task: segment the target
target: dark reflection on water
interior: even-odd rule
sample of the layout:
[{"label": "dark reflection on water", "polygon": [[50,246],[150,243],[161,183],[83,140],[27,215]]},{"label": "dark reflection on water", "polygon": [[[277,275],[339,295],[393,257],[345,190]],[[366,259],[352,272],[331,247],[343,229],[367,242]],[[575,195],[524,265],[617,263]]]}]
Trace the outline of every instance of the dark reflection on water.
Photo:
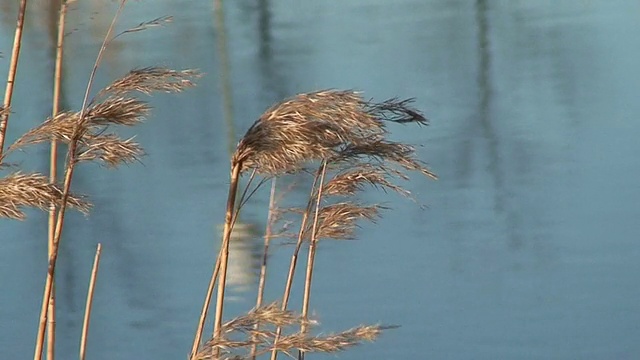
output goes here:
[{"label": "dark reflection on water", "polygon": [[[639,357],[640,289],[637,285],[639,216],[638,155],[640,61],[638,4],[630,2],[563,1],[318,1],[228,1],[214,11],[215,2],[131,2],[125,11],[121,29],[164,15],[174,15],[173,25],[122,37],[109,51],[97,80],[100,87],[134,67],[157,65],[198,68],[207,74],[198,87],[178,96],[161,95],[150,100],[156,111],[147,123],[123,135],[136,135],[149,154],[141,163],[113,171],[93,165],[81,167],[73,183],[79,193],[88,193],[96,206],[89,217],[71,214],[61,249],[58,284],[59,358],[75,357],[88,276],[96,243],[103,242],[103,257],[92,321],[89,355],[92,359],[135,358],[175,359],[187,353],[217,248],[227,191],[229,153],[239,137],[270,103],[297,92],[329,87],[361,89],[376,99],[416,96],[416,104],[433,120],[430,128],[393,127],[395,139],[421,145],[419,151],[441,177],[436,184],[417,177],[407,185],[426,208],[380,193],[363,194],[363,201],[383,201],[392,208],[376,226],[363,226],[358,241],[321,243],[312,306],[322,321],[322,331],[340,330],[362,323],[402,324],[376,342],[350,351],[343,358],[561,359],[566,358],[631,359]],[[45,271],[45,215],[30,211],[27,223],[0,221],[0,353],[19,357],[31,353]],[[49,115],[56,3],[31,1],[9,132],[10,141]],[[63,107],[78,108],[90,68],[114,7],[111,2],[77,3],[69,13]],[[249,204],[241,219],[243,240],[233,242],[229,316],[248,310],[254,301],[268,193],[264,190]],[[15,19],[16,2],[2,1],[0,5],[0,78],[5,78]],[[271,261],[267,297],[274,300],[281,295],[290,248],[276,245]],[[49,161],[45,146],[12,157],[26,169],[46,171]],[[288,197],[290,202],[304,200],[309,187],[301,180]]]}]

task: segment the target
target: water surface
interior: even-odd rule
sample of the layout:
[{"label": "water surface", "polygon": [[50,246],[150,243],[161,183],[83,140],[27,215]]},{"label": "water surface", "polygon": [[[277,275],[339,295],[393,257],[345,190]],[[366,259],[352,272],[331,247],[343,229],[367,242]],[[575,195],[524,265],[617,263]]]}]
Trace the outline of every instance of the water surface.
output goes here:
[{"label": "water surface", "polygon": [[[136,135],[148,153],[143,162],[112,171],[96,165],[82,166],[73,181],[77,192],[89,194],[95,206],[90,216],[70,215],[62,244],[58,272],[58,357],[64,359],[76,356],[88,276],[97,242],[104,246],[87,356],[92,359],[182,359],[188,351],[218,244],[227,188],[229,152],[250,124],[273,102],[296,93],[324,88],[354,88],[375,99],[416,97],[416,104],[432,121],[430,128],[393,127],[393,139],[419,145],[419,153],[441,177],[436,183],[416,176],[407,186],[426,209],[403,199],[372,192],[361,199],[384,202],[393,207],[376,226],[364,224],[357,241],[320,244],[312,304],[325,332],[343,330],[362,323],[400,324],[377,341],[338,356],[347,359],[632,359],[640,357],[639,221],[640,213],[639,120],[640,38],[639,5],[631,1],[348,1],[297,2],[264,0],[225,2],[221,12],[214,12],[211,2],[176,1],[130,2],[118,27],[122,30],[158,16],[173,15],[172,25],[125,36],[112,45],[96,80],[100,87],[134,67],[161,65],[177,68],[197,68],[206,73],[198,87],[178,96],[160,95],[149,100],[156,109],[147,123],[123,135]],[[27,222],[0,221],[0,353],[19,359],[31,355],[46,269],[45,214],[31,211]],[[48,116],[54,53],[55,8],[43,1],[30,2],[9,132],[10,141]],[[78,108],[98,47],[116,6],[112,3],[79,3],[69,12],[63,107]],[[246,210],[243,221],[258,230],[235,245],[229,316],[247,311],[254,301],[267,194],[262,192]],[[5,77],[15,22],[16,2],[0,1],[0,79]],[[270,299],[279,298],[290,249],[278,246],[271,257]],[[11,159],[29,170],[47,171],[48,152],[41,146]]]}]

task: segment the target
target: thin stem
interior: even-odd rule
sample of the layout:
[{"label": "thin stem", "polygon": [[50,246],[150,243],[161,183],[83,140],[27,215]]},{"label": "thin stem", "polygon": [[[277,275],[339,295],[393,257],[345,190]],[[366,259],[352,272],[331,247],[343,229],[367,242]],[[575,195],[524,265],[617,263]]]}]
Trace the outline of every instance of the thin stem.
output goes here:
[{"label": "thin stem", "polygon": [[[216,302],[216,309],[214,325],[214,338],[219,338],[221,333],[224,299],[226,287],[226,281],[228,262],[230,239],[234,220],[238,217],[233,215],[235,204],[239,175],[243,163],[237,163],[232,166],[231,176],[223,234],[223,238],[221,246],[220,267],[218,286],[218,292]],[[219,350],[217,347],[213,358],[217,358],[219,354]]]},{"label": "thin stem", "polygon": [[197,354],[200,344],[204,327],[210,304],[213,292],[219,272],[220,268],[221,258],[221,254],[223,249],[221,246],[220,252],[217,258],[206,294],[205,299],[199,320],[198,325],[192,346],[191,353],[189,359],[193,360]]},{"label": "thin stem", "polygon": [[[314,196],[313,196],[316,191],[316,186],[321,174],[319,169],[314,178],[309,197],[308,203],[302,218],[296,246],[292,255],[282,303],[281,308],[283,311],[287,308],[290,295],[298,257],[303,241],[304,231],[306,227]],[[271,355],[271,360],[277,360],[277,349],[276,345],[282,333],[282,328],[277,326],[274,338],[273,349]]]},{"label": "thin stem", "polygon": [[[51,295],[58,253],[60,239],[68,197],[71,180],[75,166],[70,162],[65,173],[64,190],[61,203],[56,222],[53,245],[49,261],[43,299],[40,316],[40,321],[36,341],[36,347],[34,356],[34,360],[40,360],[42,356],[42,351],[44,339],[45,327],[47,319],[47,312]],[[69,152],[75,151],[77,142],[75,141],[70,143]]]},{"label": "thin stem", "polygon": [[84,316],[81,339],[80,346],[80,351],[79,356],[80,360],[84,360],[86,355],[86,349],[92,304],[94,296],[95,286],[99,265],[101,253],[101,245],[102,244],[98,243],[94,259],[94,261],[90,279]]},{"label": "thin stem", "polygon": [[[265,231],[263,256],[259,279],[258,292],[256,302],[256,309],[262,305],[263,301],[267,267],[268,253],[272,232],[275,208],[275,194],[277,178],[275,176],[272,180],[270,195],[269,206]],[[251,354],[251,358],[255,360],[257,353],[257,341],[252,347]],[[254,327],[255,331],[259,329],[259,323],[256,323]],[[254,336],[254,341],[258,340]]]},{"label": "thin stem", "polygon": [[[10,109],[17,69],[20,52],[22,35],[27,2],[26,0],[21,0],[20,3],[17,22],[15,32],[11,58],[7,80],[7,85],[5,91],[4,101],[3,103],[5,108]],[[0,160],[2,159],[3,155],[5,137],[8,124],[9,110],[2,115],[0,115]]]},{"label": "thin stem", "polygon": [[[310,298],[310,294],[316,249],[318,225],[321,199],[323,194],[324,182],[327,164],[324,160],[321,166],[321,174],[316,201],[314,215],[314,219],[312,225],[312,230],[310,240],[308,257],[305,281],[305,285],[303,299],[302,316],[304,320],[301,325],[301,333],[306,333],[306,325],[308,318],[308,313]],[[299,359],[304,359],[304,351],[299,351]]]},{"label": "thin stem", "polygon": [[263,301],[264,290],[266,278],[266,271],[268,256],[268,251],[271,238],[274,218],[275,208],[275,192],[276,188],[277,178],[273,177],[272,181],[270,193],[269,207],[267,219],[267,224],[265,229],[263,257],[262,262],[259,283],[257,298],[256,303],[256,308],[258,308],[262,305]]},{"label": "thin stem", "polygon": [[257,187],[249,193],[249,189],[252,183],[255,178],[256,173],[256,169],[253,169],[246,186],[245,186],[241,195],[238,202],[239,204],[238,206],[238,210],[243,206],[258,188],[262,185],[262,181],[258,183]]},{"label": "thin stem", "polygon": [[[214,289],[220,272],[223,254],[225,250],[224,239],[223,240],[223,245],[221,245],[219,253],[215,263],[205,297],[192,347],[189,359],[193,360],[196,356],[201,342],[205,324],[209,309]],[[228,227],[232,230],[239,215],[240,208],[236,208],[234,209],[232,204],[232,218]],[[239,177],[241,165],[237,163],[236,167],[240,167],[237,170],[236,178]],[[238,179],[236,179],[235,190],[237,194],[238,183],[237,185]],[[232,168],[232,178],[235,171]],[[227,217],[229,213],[229,208],[227,208]],[[227,221],[225,221],[225,229],[227,226]],[[230,185],[230,192],[233,186],[234,185]],[[227,233],[224,229],[222,233]],[[232,196],[229,193],[229,198]],[[229,200],[227,205],[229,207]],[[214,330],[214,337],[215,335],[215,328]],[[242,198],[245,194],[243,193]]]},{"label": "thin stem", "polygon": [[[65,20],[67,7],[67,2],[63,1],[60,6],[58,24],[58,28],[56,48],[56,55],[54,71],[54,78],[52,112],[52,117],[55,117],[59,111],[61,82],[62,76],[63,43],[64,39]],[[55,333],[56,329],[55,282],[51,293],[48,311],[47,340],[47,360],[55,360]],[[52,253],[55,230],[56,210],[56,205],[52,202],[49,209],[48,226],[48,258]],[[57,140],[52,136],[50,150],[50,181],[53,185],[57,180]]]},{"label": "thin stem", "polygon": [[100,63],[116,22],[123,9],[126,0],[122,0],[106,34],[101,48],[97,56],[89,81],[83,102],[79,123],[69,144],[62,196],[60,208],[57,215],[53,241],[52,252],[49,258],[48,270],[45,285],[35,349],[34,356],[34,360],[41,360],[42,354],[49,302],[52,290],[53,282],[57,260],[60,239],[62,231],[72,179],[76,163],[76,153],[78,142],[82,134],[82,124],[86,109],[89,94],[98,65]]}]

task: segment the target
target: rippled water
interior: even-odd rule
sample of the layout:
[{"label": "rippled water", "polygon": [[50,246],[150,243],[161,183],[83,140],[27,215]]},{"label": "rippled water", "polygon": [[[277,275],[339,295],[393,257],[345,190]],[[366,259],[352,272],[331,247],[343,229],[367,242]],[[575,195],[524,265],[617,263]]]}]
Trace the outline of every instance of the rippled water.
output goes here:
[{"label": "rippled water", "polygon": [[[65,229],[58,271],[58,355],[62,360],[76,356],[88,277],[96,242],[104,245],[89,342],[89,359],[183,359],[188,351],[218,243],[228,182],[228,154],[244,131],[272,102],[299,92],[325,88],[355,88],[376,99],[412,96],[433,122],[429,128],[394,127],[393,139],[421,145],[419,153],[441,177],[437,183],[416,177],[408,186],[426,207],[374,192],[365,199],[385,202],[393,207],[376,226],[363,225],[358,241],[320,244],[312,304],[325,332],[341,330],[362,323],[400,324],[375,343],[365,345],[338,356],[347,359],[634,359],[640,357],[640,261],[639,117],[640,51],[640,4],[632,1],[417,1],[241,1],[225,2],[222,12],[214,12],[212,2],[174,1],[130,2],[119,25],[123,29],[166,14],[174,17],[172,25],[124,36],[110,49],[98,77],[99,86],[135,67],[163,65],[179,68],[198,68],[207,74],[196,88],[178,96],[161,95],[150,100],[156,111],[147,123],[133,131],[149,153],[142,162],[113,171],[93,165],[81,167],[73,183],[78,192],[90,194],[95,206],[89,218],[73,213]],[[18,359],[31,355],[46,269],[45,214],[29,212],[28,222],[0,221],[0,354]],[[9,130],[10,141],[50,114],[55,13],[47,1],[31,1]],[[115,8],[112,2],[79,2],[69,14],[65,67],[64,108],[78,108],[100,42]],[[267,194],[260,194],[245,212],[246,240],[235,242],[229,316],[246,311],[253,304]],[[15,21],[15,2],[0,1],[0,78],[5,78]],[[270,299],[278,298],[290,249],[278,246],[272,257]],[[44,146],[12,157],[26,169],[46,171],[49,159]]]}]

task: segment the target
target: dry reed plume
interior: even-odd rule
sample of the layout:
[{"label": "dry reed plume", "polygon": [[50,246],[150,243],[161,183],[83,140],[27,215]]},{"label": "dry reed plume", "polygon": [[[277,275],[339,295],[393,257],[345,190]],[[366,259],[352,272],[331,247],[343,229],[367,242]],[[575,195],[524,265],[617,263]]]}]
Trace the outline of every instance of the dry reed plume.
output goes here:
[{"label": "dry reed plume", "polygon": [[[194,85],[192,81],[199,74],[193,70],[177,71],[161,68],[147,68],[140,70],[134,70],[100,92],[107,97],[92,104],[85,113],[66,111],[52,117],[25,133],[9,146],[3,156],[7,156],[13,151],[32,145],[49,142],[53,139],[63,143],[77,142],[75,151],[71,158],[73,162],[100,161],[110,167],[115,167],[123,163],[130,163],[138,160],[144,153],[142,147],[131,138],[123,139],[113,132],[114,126],[135,126],[144,120],[151,110],[146,102],[130,96],[131,91],[150,94],[156,91],[169,91],[178,92]],[[64,193],[64,186],[50,183],[48,178],[38,173],[28,174],[16,172],[0,178],[0,217],[24,219],[23,207],[34,207],[46,211],[51,204],[61,207]],[[84,198],[69,194],[67,204],[83,212],[88,212],[90,205]],[[2,112],[8,111],[3,108]]]},{"label": "dry reed plume", "polygon": [[[256,168],[259,174],[277,175],[297,170],[309,162],[335,158],[347,160],[359,155],[365,155],[391,159],[412,170],[421,170],[430,176],[434,176],[419,161],[412,158],[413,151],[411,147],[386,141],[384,136],[387,134],[385,122],[428,124],[427,120],[416,110],[409,107],[410,100],[400,101],[393,99],[380,103],[365,101],[357,92],[351,91],[324,90],[305,94],[300,94],[269,109],[250,128],[240,142],[232,159],[233,164],[242,163],[244,169]],[[382,146],[377,152],[369,148],[375,145]]]},{"label": "dry reed plume", "polygon": [[[24,220],[26,216],[22,210],[23,207],[31,207],[43,210],[47,210],[52,202],[57,206],[61,205],[63,192],[59,186],[50,183],[48,178],[40,174],[35,173],[27,174],[16,172],[8,175],[0,179],[0,217]],[[82,196],[70,195],[67,200],[69,205],[87,214],[91,206]]]},{"label": "dry reed plume", "polygon": [[[365,341],[373,341],[381,334],[383,330],[392,328],[378,325],[366,326],[360,326],[341,332],[333,334],[313,336],[304,333],[296,332],[280,337],[276,345],[276,333],[272,330],[276,327],[311,326],[316,326],[317,322],[308,319],[301,315],[288,310],[281,310],[281,306],[275,302],[264,306],[255,308],[246,314],[235,318],[223,324],[221,328],[221,336],[209,339],[195,356],[194,359],[202,360],[207,359],[247,359],[265,354],[275,350],[290,354],[296,351],[334,353],[360,344]],[[255,345],[255,353],[251,354],[247,353],[247,349]],[[261,330],[254,327],[258,324],[262,324]]]}]

